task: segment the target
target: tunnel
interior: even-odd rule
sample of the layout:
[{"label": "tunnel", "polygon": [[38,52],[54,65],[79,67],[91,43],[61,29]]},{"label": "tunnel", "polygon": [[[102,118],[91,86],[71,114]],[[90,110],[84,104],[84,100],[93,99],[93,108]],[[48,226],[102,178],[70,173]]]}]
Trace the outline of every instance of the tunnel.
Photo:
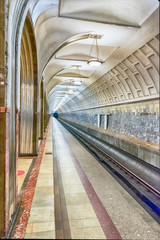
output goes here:
[{"label": "tunnel", "polygon": [[60,116],[59,115],[57,112],[54,112],[53,115],[56,119]]},{"label": "tunnel", "polygon": [[104,239],[159,240],[160,208],[160,144],[159,86],[159,0],[153,0],[114,0],[110,1],[106,0],[93,1],[85,0],[27,0],[0,0],[0,7],[0,184],[0,238],[53,239]]}]

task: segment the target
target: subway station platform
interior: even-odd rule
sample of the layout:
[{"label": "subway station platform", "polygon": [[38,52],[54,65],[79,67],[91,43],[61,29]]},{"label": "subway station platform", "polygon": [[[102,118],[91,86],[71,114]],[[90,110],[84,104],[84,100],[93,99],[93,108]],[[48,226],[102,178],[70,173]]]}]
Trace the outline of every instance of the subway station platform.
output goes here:
[{"label": "subway station platform", "polygon": [[[23,210],[15,228],[14,234],[12,238],[39,239],[113,239],[144,240],[156,240],[160,239],[160,230],[159,225],[136,201],[97,161],[55,118],[50,119],[48,130],[45,139],[41,144],[40,151],[40,157],[36,160],[32,169],[25,189],[23,189],[22,181],[25,181],[24,176],[19,176],[19,183],[22,187],[21,190],[23,206]],[[25,163],[32,164],[29,158]],[[29,167],[26,167],[26,171],[29,171]]]}]

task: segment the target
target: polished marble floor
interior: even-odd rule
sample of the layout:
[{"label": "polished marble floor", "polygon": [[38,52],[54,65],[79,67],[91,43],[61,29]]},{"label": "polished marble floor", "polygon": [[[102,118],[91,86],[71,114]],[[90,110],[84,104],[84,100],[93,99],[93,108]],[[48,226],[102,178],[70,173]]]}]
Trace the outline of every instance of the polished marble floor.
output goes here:
[{"label": "polished marble floor", "polygon": [[26,231],[25,238],[33,239],[37,238],[46,239],[54,239],[55,237],[55,230],[54,209],[54,190],[53,185],[54,187],[53,172],[53,162],[52,139],[52,135],[51,124],[48,131],[48,134],[45,146],[42,160],[40,168],[36,186],[33,200],[28,223]]},{"label": "polished marble floor", "polygon": [[29,170],[30,167],[33,160],[33,158],[18,158],[18,170],[21,170],[26,172],[22,175],[19,175],[18,178],[18,193],[20,193],[21,188],[24,182],[26,175]]},{"label": "polished marble floor", "polygon": [[57,120],[53,119],[53,143],[55,150],[55,154],[54,161],[57,161],[61,175],[67,208],[71,237],[74,239],[111,239],[148,240],[152,239],[156,240],[160,239],[160,230],[159,225],[136,201],[101,165],[97,162],[91,154],[87,152],[87,151]]},{"label": "polished marble floor", "polygon": [[[29,218],[26,230],[25,238],[32,239],[117,239],[140,240],[160,240],[160,230],[159,225],[122,187],[94,158],[94,157],[85,150],[78,142],[55,118],[50,123],[47,137],[34,195]],[[31,163],[31,159],[28,160],[28,165]],[[22,161],[22,167],[25,168]]]}]

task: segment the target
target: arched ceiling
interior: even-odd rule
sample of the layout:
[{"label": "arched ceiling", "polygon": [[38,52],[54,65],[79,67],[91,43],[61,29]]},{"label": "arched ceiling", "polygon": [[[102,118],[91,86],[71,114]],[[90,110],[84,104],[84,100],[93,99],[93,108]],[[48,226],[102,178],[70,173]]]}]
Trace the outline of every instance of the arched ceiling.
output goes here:
[{"label": "arched ceiling", "polygon": [[[39,74],[39,79],[44,81],[44,87],[51,112],[57,110],[71,99],[81,92],[96,81],[139,48],[158,34],[159,28],[157,23],[158,19],[158,10],[159,5],[157,0],[98,0],[47,0],[38,0],[31,3],[30,10],[35,28],[35,33],[37,45]],[[95,47],[91,50],[95,35],[98,36],[99,58],[104,62],[101,66],[96,68],[88,65],[87,62],[90,58],[94,58],[96,54]],[[69,92],[69,89],[74,89],[73,93]],[[82,85],[78,84],[81,80]]]}]

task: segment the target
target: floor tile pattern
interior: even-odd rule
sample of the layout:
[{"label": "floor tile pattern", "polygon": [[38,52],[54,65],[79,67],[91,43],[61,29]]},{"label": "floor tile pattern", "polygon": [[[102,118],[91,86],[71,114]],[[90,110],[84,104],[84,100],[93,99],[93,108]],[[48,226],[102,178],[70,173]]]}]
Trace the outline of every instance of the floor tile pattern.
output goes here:
[{"label": "floor tile pattern", "polygon": [[30,213],[30,217],[28,223],[26,231],[25,238],[33,239],[37,238],[42,239],[54,239],[55,237],[55,226],[54,205],[54,191],[53,187],[54,183],[53,174],[53,169],[52,138],[52,134],[51,123],[49,126],[48,133],[45,146],[41,164],[38,177],[34,196]]},{"label": "floor tile pattern", "polygon": [[[24,204],[32,198],[32,203],[29,201],[30,209],[28,208],[26,214],[28,218],[26,225],[26,230],[20,235],[17,234],[22,230],[18,229],[16,238],[35,239],[106,239],[151,240],[149,239],[159,240],[160,233],[158,225],[145,211],[123,188],[78,142],[56,119],[50,121],[45,147],[43,150],[41,165],[38,166],[39,170],[32,168],[37,175],[34,193],[31,191],[25,195]],[[20,165],[27,169],[31,161],[28,158],[28,165]],[[23,182],[21,179],[19,186],[19,191]],[[28,182],[32,184],[32,182],[30,178]]]},{"label": "floor tile pattern", "polygon": [[34,195],[34,193],[40,168],[43,155],[44,149],[45,144],[48,131],[46,131],[45,135],[44,133],[44,138],[40,145],[39,152],[38,156],[35,159],[32,170],[31,171],[30,176],[26,185],[23,193],[22,198],[20,201],[21,209],[18,221],[16,224],[14,231],[13,237],[12,238],[16,239],[20,239],[24,238],[26,231],[27,226],[30,214],[30,212]]}]

